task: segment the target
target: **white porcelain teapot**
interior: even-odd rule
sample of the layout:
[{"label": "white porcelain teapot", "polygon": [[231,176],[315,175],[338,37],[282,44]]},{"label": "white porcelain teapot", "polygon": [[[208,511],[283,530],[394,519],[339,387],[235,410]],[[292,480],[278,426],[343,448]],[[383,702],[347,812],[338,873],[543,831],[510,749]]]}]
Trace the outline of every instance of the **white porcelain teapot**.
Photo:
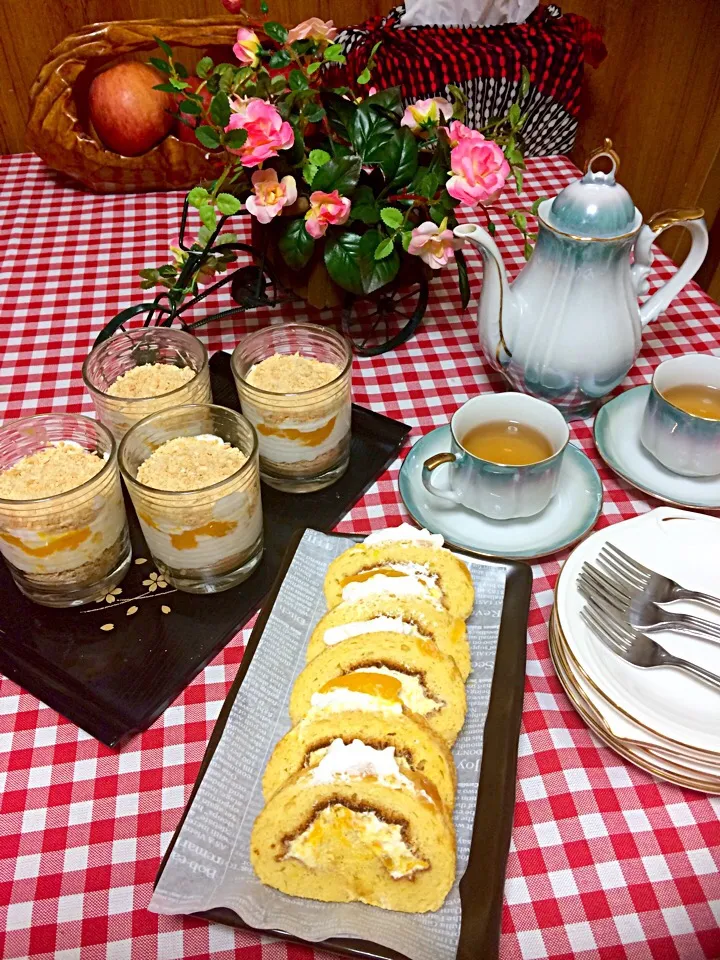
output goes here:
[{"label": "white porcelain teapot", "polygon": [[[604,147],[591,156],[585,176],[538,206],[539,233],[533,256],[510,286],[499,250],[489,233],[478,225],[464,224],[455,228],[455,234],[477,244],[484,261],[483,280],[478,307],[479,340],[488,359],[517,390],[551,402],[570,418],[588,416],[603,398],[621,382],[639,354],[643,327],[660,314],[699,268],[708,248],[708,234],[702,210],[665,211],[652,217],[646,225],[627,191],[614,178],[620,160],[607,139]],[[692,246],[684,263],[669,280],[640,306],[637,298],[647,293],[653,242],[665,229],[680,223],[691,233]],[[609,173],[593,170],[593,162],[604,156],[609,158],[613,167]]]}]

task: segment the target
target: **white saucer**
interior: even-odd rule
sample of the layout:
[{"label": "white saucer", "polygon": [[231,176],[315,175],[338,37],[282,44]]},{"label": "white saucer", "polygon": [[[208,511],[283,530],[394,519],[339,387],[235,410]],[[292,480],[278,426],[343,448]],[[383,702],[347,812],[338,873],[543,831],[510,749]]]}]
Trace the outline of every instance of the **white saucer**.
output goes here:
[{"label": "white saucer", "polygon": [[421,478],[423,461],[433,455],[450,449],[451,434],[449,425],[431,431],[416,442],[408,454],[401,468],[399,479],[400,494],[407,509],[418,524],[432,532],[442,534],[448,545],[472,554],[510,559],[534,559],[554,553],[577,542],[594,526],[602,507],[602,484],[593,464],[581,450],[569,443],[563,460],[558,491],[546,509],[534,517],[500,521],[488,519],[459,505],[432,495],[425,490]]},{"label": "white saucer", "polygon": [[594,440],[600,456],[613,471],[642,491],[660,500],[674,505],[693,509],[720,510],[720,477],[702,478],[683,477],[668,470],[646,451],[640,440],[640,426],[651,386],[645,385],[627,390],[603,406],[597,413],[594,428]]}]

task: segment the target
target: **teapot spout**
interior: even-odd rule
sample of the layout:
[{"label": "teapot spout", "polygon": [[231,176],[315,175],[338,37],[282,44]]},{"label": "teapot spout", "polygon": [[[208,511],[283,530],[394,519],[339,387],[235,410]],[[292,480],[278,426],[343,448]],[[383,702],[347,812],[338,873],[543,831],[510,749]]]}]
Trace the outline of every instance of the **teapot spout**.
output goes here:
[{"label": "teapot spout", "polygon": [[471,242],[478,248],[483,259],[483,281],[478,304],[477,320],[480,339],[489,360],[500,370],[510,362],[511,354],[503,334],[503,317],[512,296],[503,260],[498,248],[490,234],[478,224],[462,224],[455,227],[454,236]]}]

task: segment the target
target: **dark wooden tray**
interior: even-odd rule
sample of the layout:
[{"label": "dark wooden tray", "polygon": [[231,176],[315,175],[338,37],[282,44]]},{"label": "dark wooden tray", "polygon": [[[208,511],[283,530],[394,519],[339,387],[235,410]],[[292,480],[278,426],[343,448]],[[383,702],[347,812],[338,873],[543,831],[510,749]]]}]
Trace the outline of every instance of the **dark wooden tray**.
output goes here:
[{"label": "dark wooden tray", "polygon": [[[532,583],[531,567],[519,561],[487,561],[506,570],[505,592],[489,708],[484,731],[481,775],[468,866],[460,884],[462,920],[457,960],[496,960],[498,951],[506,864],[513,823],[516,781],[517,752],[524,693],[527,621]],[[292,537],[276,580],[254,627],[236,678],[228,694],[209,741],[196,782],[181,819],[166,852],[155,880],[157,884],[223,732],[229,714],[256,650],[274,603],[303,533],[298,530]],[[313,944],[279,931],[260,930],[263,935],[271,935],[307,946],[335,951],[341,955],[369,960],[408,960],[404,955],[368,940],[333,938]],[[233,911],[226,907],[192,915],[244,929],[252,929]]]},{"label": "dark wooden tray", "polygon": [[[53,610],[33,604],[18,591],[5,564],[0,562],[0,671],[108,746],[117,747],[152,723],[257,610],[273,584],[294,530],[305,526],[310,516],[318,529],[330,531],[398,455],[411,427],[353,404],[351,458],[348,472],[328,489],[308,494],[283,494],[263,484],[262,493],[265,528],[265,553],[257,570],[245,583],[215,596],[190,595],[174,591],[158,578],[131,505],[127,500],[134,562],[121,587],[122,593],[88,607],[72,610]],[[227,353],[216,353],[210,362],[214,402],[239,410]]]}]

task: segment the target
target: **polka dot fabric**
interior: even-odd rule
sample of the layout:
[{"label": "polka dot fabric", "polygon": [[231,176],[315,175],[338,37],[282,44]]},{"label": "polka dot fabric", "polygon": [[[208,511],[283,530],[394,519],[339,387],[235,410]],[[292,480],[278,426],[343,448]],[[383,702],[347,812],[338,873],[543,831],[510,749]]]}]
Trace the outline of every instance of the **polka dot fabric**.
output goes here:
[{"label": "polka dot fabric", "polygon": [[[0,679],[0,955],[6,960],[314,960],[330,960],[331,954],[188,918],[153,915],[146,908],[160,861],[192,788],[210,732],[242,657],[247,630],[236,636],[151,728],[117,753],[104,747],[7,679]],[[565,697],[548,658],[547,626],[556,576],[566,553],[535,564],[514,830],[508,864],[500,946],[501,960],[716,960],[720,955],[720,800],[660,782],[629,765],[593,738]],[[4,255],[0,271],[0,383],[5,419],[49,411],[93,412],[80,375],[81,363],[100,329],[119,309],[139,300],[138,270],[162,262],[178,224],[181,195],[92,196],[60,180],[29,154],[0,159],[0,233]],[[473,313],[461,310],[456,273],[450,268],[434,277],[427,315],[416,338],[393,353],[353,363],[354,400],[412,425],[411,441],[443,423],[466,398],[501,385],[479,353]],[[717,350],[720,309],[692,283],[645,333],[641,355],[623,387],[646,382],[660,360],[690,351]],[[397,461],[339,525],[340,532],[362,532],[407,518],[397,495]],[[600,466],[592,444],[590,421],[572,424],[573,438],[599,465],[604,487],[603,526],[637,515],[656,504]],[[530,160],[522,204],[556,193],[579,174],[564,157]],[[216,323],[201,331],[210,349],[230,349],[245,332],[272,319],[267,310]],[[518,237],[501,225],[497,237],[512,276],[524,263]],[[481,281],[481,260],[468,249],[474,307]],[[652,286],[671,276],[671,262],[658,253]],[[299,307],[282,314],[331,322],[332,314],[311,315]],[[219,297],[202,310],[209,313],[227,304]],[[510,195],[502,204],[509,210],[520,202]]]}]

